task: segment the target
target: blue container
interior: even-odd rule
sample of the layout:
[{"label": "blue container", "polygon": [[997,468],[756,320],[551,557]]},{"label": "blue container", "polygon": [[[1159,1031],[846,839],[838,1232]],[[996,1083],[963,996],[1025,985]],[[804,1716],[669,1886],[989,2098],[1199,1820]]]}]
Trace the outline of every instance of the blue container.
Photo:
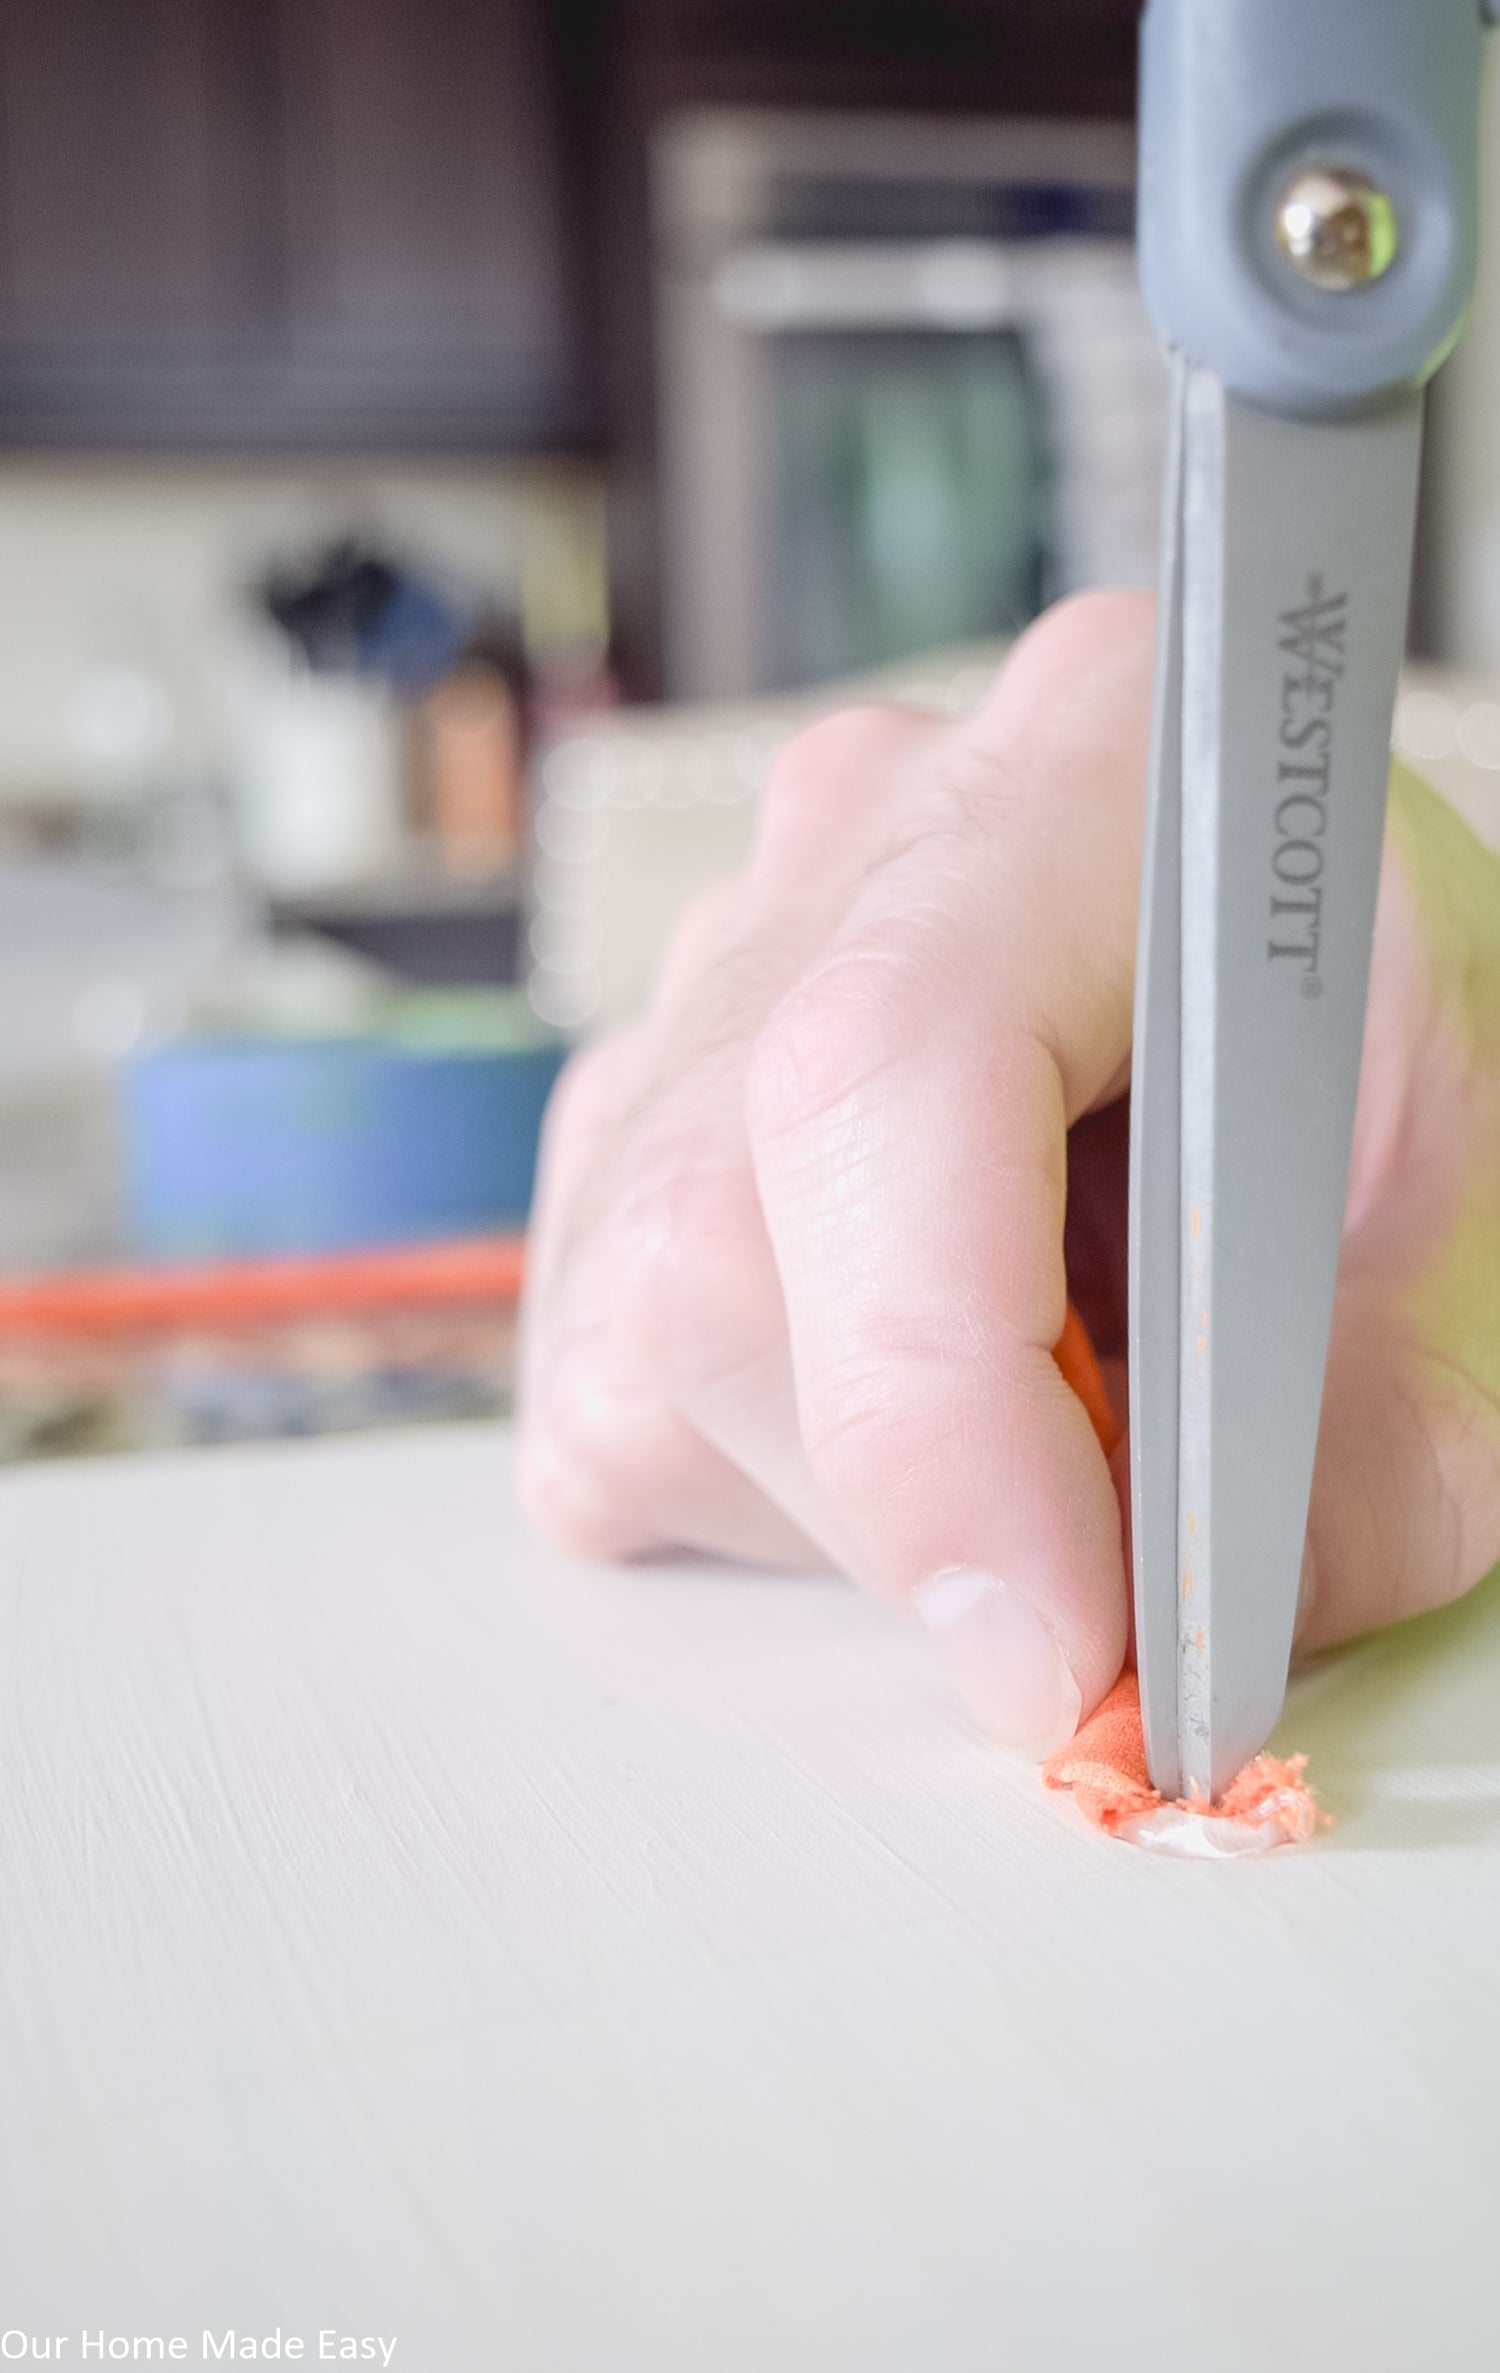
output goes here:
[{"label": "blue container", "polygon": [[480,1233],[522,1223],[531,1198],[542,1110],[565,1053],[556,1043],[506,1047],[402,1043],[398,1038],[316,1039],[232,1037],[189,1041],[147,1052],[125,1064],[122,1079],[131,1232],[136,1248],[148,1257],[172,1260],[329,1250]]}]

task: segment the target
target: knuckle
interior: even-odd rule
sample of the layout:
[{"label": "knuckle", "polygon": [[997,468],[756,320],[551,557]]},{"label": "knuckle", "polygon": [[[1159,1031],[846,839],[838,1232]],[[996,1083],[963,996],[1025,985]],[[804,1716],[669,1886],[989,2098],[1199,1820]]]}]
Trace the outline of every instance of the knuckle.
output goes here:
[{"label": "knuckle", "polygon": [[548,1126],[561,1134],[592,1114],[603,1091],[622,1063],[623,1038],[611,1035],[571,1054],[558,1076],[548,1104]]},{"label": "knuckle", "polygon": [[674,1006],[717,958],[722,955],[733,934],[741,901],[741,878],[730,876],[706,884],[689,899],[679,913],[669,935],[657,976],[655,1002],[658,1010]]},{"label": "knuckle", "polygon": [[623,1375],[613,1352],[591,1345],[558,1362],[540,1402],[523,1410],[517,1453],[517,1492],[523,1511],[542,1533],[574,1554],[612,1560],[632,1553],[646,1536],[645,1514],[659,1490],[668,1454],[661,1409],[641,1380]]},{"label": "knuckle", "polygon": [[845,1378],[839,1388],[824,1387],[804,1415],[804,1439],[809,1465],[820,1486],[835,1506],[864,1506],[873,1490],[887,1490],[897,1481],[910,1449],[887,1381],[867,1368],[862,1374]]},{"label": "knuckle", "polygon": [[974,721],[968,742],[993,757],[998,743],[1027,749],[1030,762],[1016,773],[1051,807],[1063,780],[1094,803],[1119,804],[1122,781],[1140,778],[1144,760],[1144,737],[1149,723],[1156,608],[1150,593],[1114,590],[1078,594],[1057,605],[1025,631],[1002,671],[993,699]]},{"label": "knuckle", "polygon": [[1152,593],[1131,587],[1082,590],[1055,603],[1031,625],[1016,646],[1015,657],[1043,658],[1050,666],[1075,662],[1089,667],[1102,656],[1122,651],[1132,655],[1149,646],[1155,632],[1156,602]]},{"label": "knuckle", "polygon": [[1156,596],[1142,588],[1116,587],[1090,589],[1078,592],[1055,604],[1050,615],[1056,620],[1058,630],[1085,634],[1093,644],[1126,636],[1138,639],[1155,631]]},{"label": "knuckle", "polygon": [[747,1364],[763,1344],[776,1299],[765,1291],[764,1250],[753,1183],[742,1167],[712,1153],[700,1163],[686,1163],[655,1186],[622,1267],[620,1323],[645,1371],[665,1395],[681,1394]]},{"label": "knuckle", "polygon": [[902,713],[885,704],[866,703],[832,711],[803,726],[781,747],[772,763],[764,796],[766,807],[773,813],[785,805],[796,809],[823,792],[840,788],[848,779],[862,776],[871,758],[882,751],[890,737],[893,719]]},{"label": "knuckle", "polygon": [[553,1472],[574,1482],[586,1478],[593,1491],[610,1493],[622,1482],[624,1440],[629,1430],[625,1408],[606,1371],[596,1359],[574,1356],[555,1378],[546,1413],[547,1437]]},{"label": "knuckle", "polygon": [[809,1467],[823,1496],[856,1530],[867,1529],[873,1511],[900,1530],[903,1509],[915,1518],[923,1508],[942,1505],[945,1479],[958,1446],[951,1399],[939,1386],[928,1360],[905,1359],[866,1349],[823,1378],[804,1398],[801,1429]]},{"label": "knuckle", "polygon": [[739,893],[738,877],[726,876],[710,881],[692,895],[680,913],[672,937],[674,945],[688,953],[708,952],[716,948],[724,936],[737,908]]},{"label": "knuckle", "polygon": [[887,956],[873,949],[839,956],[785,996],[764,1025],[752,1049],[747,1072],[746,1115],[752,1146],[776,1143],[827,1127],[851,1101],[876,1087],[901,1052],[909,1028],[900,990],[907,969],[893,950]]},{"label": "knuckle", "polygon": [[571,1150],[601,1128],[619,1095],[633,1055],[633,1035],[616,1033],[570,1055],[548,1097],[542,1128],[539,1163],[539,1192],[545,1190],[560,1170],[566,1168]]},{"label": "knuckle", "polygon": [[845,837],[852,821],[871,807],[908,720],[907,712],[874,703],[835,711],[806,726],[784,745],[773,763],[761,801],[755,857],[757,870],[777,872],[803,864],[809,855]]},{"label": "knuckle", "polygon": [[517,1442],[516,1493],[522,1515],[533,1529],[567,1554],[590,1560],[608,1560],[622,1553],[620,1530],[589,1478],[537,1426],[524,1426]]},{"label": "knuckle", "polygon": [[951,736],[933,782],[931,799],[914,819],[909,844],[941,851],[972,873],[977,845],[985,844],[991,852],[1016,849],[1021,827],[1047,792],[1040,770],[1026,763],[1009,734],[1000,738],[983,724]]},{"label": "knuckle", "polygon": [[575,1054],[567,1062],[551,1088],[541,1122],[533,1199],[533,1220],[557,1199],[560,1177],[566,1167],[568,1149],[578,1135],[586,1099],[576,1068],[588,1058]]}]

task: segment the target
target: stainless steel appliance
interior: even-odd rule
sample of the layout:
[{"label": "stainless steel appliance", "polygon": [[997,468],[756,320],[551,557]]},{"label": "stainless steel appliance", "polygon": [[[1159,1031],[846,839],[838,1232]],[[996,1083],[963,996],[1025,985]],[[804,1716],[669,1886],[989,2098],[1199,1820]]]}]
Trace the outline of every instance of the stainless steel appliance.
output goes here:
[{"label": "stainless steel appliance", "polygon": [[1052,596],[1093,583],[1153,581],[1166,401],[1165,375],[1136,292],[1133,244],[1134,136],[1124,125],[704,112],[668,124],[654,151],[655,277],[668,688],[677,698],[736,697],[878,665],[925,647],[1016,629]]}]

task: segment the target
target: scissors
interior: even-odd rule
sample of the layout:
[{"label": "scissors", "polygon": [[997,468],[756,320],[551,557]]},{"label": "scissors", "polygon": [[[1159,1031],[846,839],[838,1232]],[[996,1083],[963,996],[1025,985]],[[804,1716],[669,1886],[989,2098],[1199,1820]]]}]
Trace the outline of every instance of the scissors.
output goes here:
[{"label": "scissors", "polygon": [[1500,0],[1149,0],[1142,24],[1140,262],[1143,295],[1172,372],[1154,729],[1137,975],[1132,1106],[1130,1256],[1133,1563],[1139,1672],[1150,1776],[1164,1795],[1215,1798],[1268,1737],[1285,1697],[1347,1186],[1384,820],[1392,716],[1404,643],[1426,381],[1458,338],[1473,283],[1478,211],[1478,104],[1486,31]]}]

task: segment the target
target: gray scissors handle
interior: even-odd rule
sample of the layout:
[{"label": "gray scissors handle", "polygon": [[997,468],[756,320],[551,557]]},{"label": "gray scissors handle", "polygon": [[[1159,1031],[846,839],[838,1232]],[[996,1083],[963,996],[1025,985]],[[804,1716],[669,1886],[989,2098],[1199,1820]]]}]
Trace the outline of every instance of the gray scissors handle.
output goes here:
[{"label": "gray scissors handle", "polygon": [[[1139,252],[1143,297],[1163,345],[1216,372],[1232,396],[1265,409],[1310,417],[1348,415],[1401,388],[1424,384],[1456,339],[1472,292],[1478,236],[1479,96],[1486,43],[1479,0],[1148,0],[1141,33]],[[1387,201],[1400,234],[1391,266],[1349,300],[1297,268],[1277,235],[1281,206],[1301,175],[1328,164],[1360,178]]]}]

